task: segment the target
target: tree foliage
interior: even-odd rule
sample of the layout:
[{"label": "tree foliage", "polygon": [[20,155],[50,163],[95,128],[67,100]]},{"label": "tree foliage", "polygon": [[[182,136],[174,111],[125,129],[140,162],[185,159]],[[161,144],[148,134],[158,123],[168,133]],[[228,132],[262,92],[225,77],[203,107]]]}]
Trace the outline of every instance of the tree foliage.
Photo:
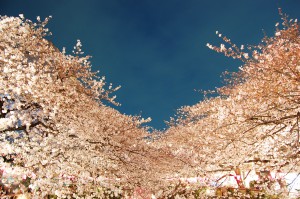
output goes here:
[{"label": "tree foliage", "polygon": [[280,13],[282,17],[282,30],[276,23],[275,37],[265,37],[259,46],[250,46],[245,50],[243,45],[239,48],[228,39],[217,32],[218,36],[222,38],[225,43],[219,47],[207,44],[209,48],[232,58],[241,60],[243,64],[237,73],[232,73],[225,86],[217,89],[218,97],[208,97],[204,100],[192,106],[185,106],[180,109],[180,115],[175,124],[168,130],[170,143],[178,143],[175,147],[179,146],[183,154],[190,154],[189,158],[193,158],[200,173],[214,171],[229,170],[246,167],[246,163],[253,163],[256,170],[272,170],[286,172],[299,172],[300,166],[300,149],[299,130],[300,108],[299,104],[300,54],[300,47],[299,26],[296,20],[288,20],[287,16]]},{"label": "tree foliage", "polygon": [[[158,157],[156,148],[151,147],[145,137],[149,135],[141,124],[148,121],[138,117],[123,115],[113,108],[104,105],[104,100],[117,105],[111,94],[118,89],[106,85],[104,77],[100,77],[92,71],[88,56],[82,56],[81,44],[78,40],[73,55],[68,55],[58,49],[49,41],[45,38],[49,33],[45,26],[49,19],[42,21],[38,18],[36,23],[21,17],[4,17],[0,19],[0,67],[1,72],[0,81],[0,105],[1,111],[0,120],[1,142],[0,155],[1,176],[4,176],[7,170],[12,169],[20,183],[27,179],[30,184],[30,190],[34,196],[38,198],[49,195],[66,196],[96,196],[101,198],[105,189],[117,194],[120,187],[130,190],[137,186],[145,186],[154,182],[157,176],[151,171],[156,170],[158,174],[164,175],[163,165],[168,165],[168,156],[160,152]],[[7,190],[2,190],[2,194],[9,193],[13,182],[4,182],[3,186]],[[19,183],[16,190],[26,192],[29,188]],[[156,168],[160,165],[160,169]]]}]

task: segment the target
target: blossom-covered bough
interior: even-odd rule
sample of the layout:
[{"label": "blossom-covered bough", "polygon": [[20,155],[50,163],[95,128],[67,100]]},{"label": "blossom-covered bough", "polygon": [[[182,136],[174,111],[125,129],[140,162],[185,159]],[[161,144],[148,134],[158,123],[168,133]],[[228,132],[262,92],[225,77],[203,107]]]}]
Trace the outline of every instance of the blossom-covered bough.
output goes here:
[{"label": "blossom-covered bough", "polygon": [[[173,126],[168,130],[170,143],[176,143],[177,151],[181,149],[183,154],[189,153],[196,163],[200,173],[231,170],[249,170],[249,166],[259,174],[274,171],[287,174],[293,172],[298,174],[300,170],[300,138],[299,134],[300,106],[300,34],[298,20],[290,20],[280,12],[282,19],[282,30],[276,23],[275,37],[265,37],[259,46],[250,46],[245,50],[243,45],[239,48],[228,39],[217,32],[217,35],[223,39],[225,43],[218,47],[208,44],[206,45],[211,49],[243,62],[237,73],[233,73],[227,80],[228,84],[221,88],[217,89],[218,97],[209,97],[193,106],[185,106],[180,110],[181,116]],[[273,194],[277,194],[283,197],[287,197],[286,183],[280,180],[276,182],[261,182],[260,187]],[[271,185],[279,184],[276,189]]]},{"label": "blossom-covered bough", "polygon": [[103,198],[107,193],[119,195],[126,189],[129,195],[137,187],[150,187],[161,186],[156,180],[167,173],[167,169],[172,157],[166,153],[160,152],[143,138],[149,135],[146,130],[141,124],[148,121],[135,116],[123,115],[116,110],[103,104],[104,100],[117,105],[110,93],[118,89],[110,85],[106,87],[104,77],[98,77],[96,72],[92,72],[89,57],[82,56],[81,45],[79,40],[74,48],[74,55],[69,55],[58,49],[49,41],[44,38],[50,34],[45,26],[50,18],[46,18],[44,22],[38,17],[36,23],[25,19],[21,14],[20,17],[12,17],[2,16],[0,20],[0,103],[0,138],[1,142],[0,153],[1,184],[0,195],[13,194],[24,192],[30,192],[31,197],[38,198],[54,195],[61,197],[94,197]]}]

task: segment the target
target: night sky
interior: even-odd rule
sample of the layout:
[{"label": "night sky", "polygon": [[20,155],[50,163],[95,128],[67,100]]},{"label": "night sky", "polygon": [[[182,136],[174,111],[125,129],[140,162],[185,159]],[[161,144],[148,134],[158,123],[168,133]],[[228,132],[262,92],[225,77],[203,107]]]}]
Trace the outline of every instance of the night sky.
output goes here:
[{"label": "night sky", "polygon": [[100,75],[106,76],[107,81],[115,86],[122,85],[121,89],[115,93],[122,106],[116,107],[120,112],[132,115],[140,115],[145,118],[151,117],[152,121],[149,125],[160,130],[165,127],[164,120],[169,120],[181,106],[194,104],[201,100],[203,96],[196,90],[207,90],[222,86],[221,73],[226,70],[236,71],[241,62],[230,59],[207,48],[206,43],[218,45],[223,41],[214,34],[217,30],[227,36],[238,45],[245,44],[258,44],[264,35],[263,30],[269,36],[274,35],[275,25],[280,19],[278,12],[278,6],[292,18],[300,18],[300,0],[173,0],[52,0],[0,0],[0,15],[17,16],[22,13],[27,19],[35,20],[37,16],[45,17],[50,15],[54,17],[47,26],[54,35],[49,38],[58,48],[67,47],[67,53],[71,53],[77,39],[81,39],[84,53],[92,56],[91,62],[94,70],[100,70]]}]

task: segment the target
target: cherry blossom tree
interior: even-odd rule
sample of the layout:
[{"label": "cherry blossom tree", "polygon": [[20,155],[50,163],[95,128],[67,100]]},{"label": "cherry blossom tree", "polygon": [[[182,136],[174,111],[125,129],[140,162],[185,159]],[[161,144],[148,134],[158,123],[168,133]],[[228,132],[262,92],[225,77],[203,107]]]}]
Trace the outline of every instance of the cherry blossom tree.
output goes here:
[{"label": "cherry blossom tree", "polygon": [[0,137],[1,142],[0,155],[1,178],[9,175],[9,171],[14,174],[13,181],[2,180],[1,194],[13,194],[29,191],[34,198],[39,198],[54,195],[58,197],[95,197],[102,198],[111,194],[119,195],[130,194],[137,187],[152,187],[148,189],[159,190],[162,184],[157,182],[168,172],[169,165],[172,161],[172,157],[166,153],[161,152],[151,144],[152,136],[140,125],[150,120],[134,116],[123,115],[113,108],[105,105],[104,100],[116,106],[115,97],[110,95],[119,88],[114,88],[110,85],[106,86],[105,78],[92,71],[88,56],[83,56],[80,40],[74,48],[73,55],[69,55],[55,47],[49,40],[45,39],[50,33],[46,27],[49,17],[43,21],[38,17],[36,23],[26,19],[21,14],[20,17],[10,17],[4,16],[0,18],[0,109]]},{"label": "cherry blossom tree", "polygon": [[[280,12],[282,19],[282,30],[277,23],[274,37],[265,37],[259,46],[250,46],[245,49],[243,45],[239,47],[218,32],[216,34],[226,42],[218,47],[207,43],[208,47],[229,57],[241,60],[243,64],[237,73],[233,73],[226,79],[227,85],[216,90],[218,97],[207,97],[202,101],[192,106],[181,107],[177,120],[167,131],[168,143],[175,143],[173,151],[182,151],[183,157],[188,159],[197,168],[192,171],[203,175],[215,171],[222,171],[246,168],[251,164],[258,171],[264,171],[299,172],[300,160],[299,120],[300,114],[299,98],[300,52],[300,45],[299,26],[296,20],[288,20],[288,17]],[[281,183],[280,193],[285,192],[286,185]],[[264,188],[274,191],[267,182]]]}]

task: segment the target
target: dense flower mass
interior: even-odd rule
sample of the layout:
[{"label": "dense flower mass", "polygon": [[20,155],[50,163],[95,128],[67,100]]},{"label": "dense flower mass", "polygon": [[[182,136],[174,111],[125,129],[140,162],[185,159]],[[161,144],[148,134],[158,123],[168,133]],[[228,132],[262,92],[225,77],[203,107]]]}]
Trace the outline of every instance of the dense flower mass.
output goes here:
[{"label": "dense flower mass", "polygon": [[[228,84],[221,88],[217,89],[218,97],[209,97],[195,105],[183,107],[180,111],[181,115],[178,119],[177,124],[171,127],[168,131],[172,135],[169,142],[174,143],[187,151],[183,154],[192,153],[200,172],[215,171],[223,171],[237,169],[247,169],[250,163],[257,172],[278,171],[286,173],[300,171],[300,137],[299,127],[300,111],[299,100],[300,86],[299,82],[300,76],[300,43],[299,26],[296,20],[289,20],[282,14],[282,31],[277,27],[275,37],[265,37],[262,44],[255,47],[250,46],[245,51],[243,45],[240,49],[226,37],[221,37],[227,45],[223,44],[219,48],[208,43],[208,47],[227,56],[239,59],[245,63],[240,68],[239,72],[235,73],[227,80]],[[276,191],[282,195],[286,194],[286,184],[280,183],[280,189]],[[274,191],[270,186],[266,185],[270,192]]]},{"label": "dense flower mass", "polygon": [[[272,197],[283,198],[296,196],[295,188],[291,191],[285,177],[291,173],[298,174],[300,167],[300,108],[299,103],[300,89],[300,43],[299,26],[296,20],[289,20],[281,13],[283,30],[277,23],[274,37],[265,37],[262,44],[254,47],[237,46],[217,31],[216,35],[226,42],[219,47],[207,44],[209,48],[243,62],[237,73],[232,73],[226,86],[216,89],[217,97],[208,97],[193,106],[186,106],[179,109],[179,116],[171,121],[169,129],[163,132],[154,131],[150,133],[141,124],[148,121],[136,116],[125,115],[106,105],[104,101],[117,105],[113,92],[118,89],[106,85],[105,78],[92,71],[88,56],[83,56],[82,43],[78,40],[71,55],[66,54],[65,49],[61,51],[45,38],[51,34],[46,27],[49,17],[42,21],[39,16],[36,23],[25,19],[23,15],[16,17],[1,16],[0,21],[0,157],[0,196],[13,197],[21,193],[31,198],[182,198],[229,197]],[[234,177],[233,183],[225,183],[221,180]]]},{"label": "dense flower mass", "polygon": [[49,34],[45,26],[49,19],[42,21],[38,18],[36,23],[21,17],[9,17],[3,16],[0,21],[0,67],[1,72],[0,81],[0,129],[1,133],[0,164],[2,177],[8,169],[13,169],[16,183],[1,182],[1,194],[14,194],[28,191],[36,198],[53,195],[60,197],[68,196],[81,197],[89,196],[102,197],[104,190],[118,194],[118,187],[126,186],[129,192],[138,184],[152,183],[156,177],[151,171],[157,168],[159,164],[166,165],[169,158],[157,156],[157,150],[146,143],[148,134],[141,124],[148,121],[134,116],[125,116],[114,109],[104,105],[102,101],[107,101],[113,104],[117,104],[110,94],[119,88],[114,88],[110,85],[106,88],[104,77],[98,77],[96,73],[92,72],[89,57],[82,57],[81,44],[79,40],[74,48],[74,55],[68,55],[58,49],[49,41],[44,38]]}]

